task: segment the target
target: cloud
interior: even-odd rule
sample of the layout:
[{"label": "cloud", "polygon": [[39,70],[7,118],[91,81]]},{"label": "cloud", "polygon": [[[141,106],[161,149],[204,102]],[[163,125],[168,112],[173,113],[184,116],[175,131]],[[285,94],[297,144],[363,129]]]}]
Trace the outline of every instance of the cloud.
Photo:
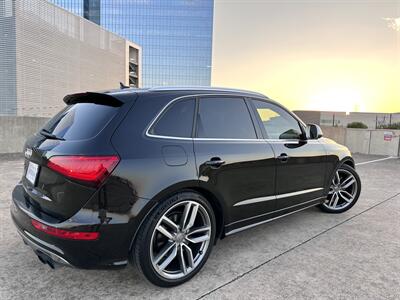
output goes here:
[{"label": "cloud", "polygon": [[382,18],[387,21],[388,27],[395,30],[395,31],[399,31],[400,33],[400,17],[396,18]]}]

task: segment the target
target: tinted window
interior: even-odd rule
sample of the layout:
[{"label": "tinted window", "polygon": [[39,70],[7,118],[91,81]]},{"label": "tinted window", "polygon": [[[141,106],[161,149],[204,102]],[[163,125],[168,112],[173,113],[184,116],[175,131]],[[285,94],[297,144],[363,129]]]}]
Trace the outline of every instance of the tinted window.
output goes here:
[{"label": "tinted window", "polygon": [[116,114],[119,108],[110,106],[91,103],[80,103],[68,106],[49,121],[49,122],[42,128],[58,137],[67,140],[74,140],[91,138],[98,134]]},{"label": "tinted window", "polygon": [[182,100],[175,103],[166,110],[159,119],[153,127],[149,131],[150,134],[166,136],[179,137],[191,137],[192,133],[193,119],[194,117],[195,101],[193,98],[188,100]]},{"label": "tinted window", "polygon": [[200,138],[225,138],[248,139],[252,139],[256,138],[254,127],[247,107],[243,99],[239,98],[204,98],[199,100],[199,115],[197,121],[197,136]]},{"label": "tinted window", "polygon": [[283,109],[273,104],[261,101],[253,100],[253,102],[264,126],[269,139],[300,139],[302,132],[298,122],[296,119]]}]

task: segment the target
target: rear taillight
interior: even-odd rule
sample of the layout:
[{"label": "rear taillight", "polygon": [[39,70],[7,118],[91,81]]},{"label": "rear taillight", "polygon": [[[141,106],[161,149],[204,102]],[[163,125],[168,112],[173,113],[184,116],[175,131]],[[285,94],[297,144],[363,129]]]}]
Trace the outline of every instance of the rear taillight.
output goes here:
[{"label": "rear taillight", "polygon": [[48,160],[47,166],[51,169],[70,178],[85,181],[96,183],[101,183],[113,170],[119,161],[119,156],[53,156]]},{"label": "rear taillight", "polygon": [[50,235],[55,236],[61,238],[73,240],[97,240],[99,237],[99,232],[82,232],[60,229],[43,224],[37,221],[32,219],[31,222],[34,227],[38,230]]}]

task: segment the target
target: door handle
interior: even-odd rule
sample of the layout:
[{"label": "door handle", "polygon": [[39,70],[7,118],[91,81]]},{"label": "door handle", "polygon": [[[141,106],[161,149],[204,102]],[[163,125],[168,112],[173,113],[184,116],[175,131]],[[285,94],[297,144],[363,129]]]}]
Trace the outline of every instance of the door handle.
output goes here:
[{"label": "door handle", "polygon": [[282,162],[282,163],[286,163],[289,159],[289,156],[285,153],[281,153],[283,154],[279,154],[281,155],[276,158]]},{"label": "door handle", "polygon": [[208,166],[212,167],[213,168],[218,168],[224,164],[225,164],[225,161],[218,157],[214,157],[212,158],[208,161],[205,162],[205,165]]}]

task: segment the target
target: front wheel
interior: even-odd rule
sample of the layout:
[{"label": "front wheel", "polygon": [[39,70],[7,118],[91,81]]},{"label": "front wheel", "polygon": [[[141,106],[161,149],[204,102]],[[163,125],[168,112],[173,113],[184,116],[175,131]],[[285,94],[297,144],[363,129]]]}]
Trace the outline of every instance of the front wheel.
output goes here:
[{"label": "front wheel", "polygon": [[336,171],[332,180],[330,188],[328,193],[327,200],[319,206],[323,211],[331,213],[341,213],[350,209],[357,201],[359,197],[361,190],[361,182],[359,176],[355,170],[351,167],[347,165],[341,165]]},{"label": "front wheel", "polygon": [[135,245],[135,263],[149,281],[156,285],[166,287],[178,285],[188,280],[196,274],[202,267],[206,261],[211,251],[214,241],[216,229],[215,217],[212,209],[206,199],[197,193],[189,192],[185,192],[176,195],[162,202],[146,220],[139,233]]}]

